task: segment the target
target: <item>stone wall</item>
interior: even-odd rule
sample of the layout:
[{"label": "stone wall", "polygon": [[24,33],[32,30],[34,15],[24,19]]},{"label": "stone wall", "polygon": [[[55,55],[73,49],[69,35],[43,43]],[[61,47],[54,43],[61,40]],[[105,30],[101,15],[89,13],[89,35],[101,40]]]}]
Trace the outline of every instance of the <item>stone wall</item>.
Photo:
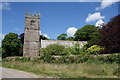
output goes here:
[{"label": "stone wall", "polygon": [[87,41],[70,41],[58,40],[41,40],[41,48],[45,48],[47,45],[54,44],[59,44],[68,46],[72,46],[76,43],[78,43],[82,46],[81,47],[86,44],[87,44]]}]

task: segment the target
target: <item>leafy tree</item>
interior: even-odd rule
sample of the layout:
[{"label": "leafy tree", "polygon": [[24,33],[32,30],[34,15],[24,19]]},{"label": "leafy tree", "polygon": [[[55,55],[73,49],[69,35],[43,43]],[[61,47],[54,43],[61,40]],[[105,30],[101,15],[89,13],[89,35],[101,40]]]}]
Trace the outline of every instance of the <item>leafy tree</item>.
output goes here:
[{"label": "leafy tree", "polygon": [[21,42],[23,46],[24,43],[24,33],[22,33],[19,35],[19,39]]},{"label": "leafy tree", "polygon": [[99,28],[96,33],[95,31],[95,33],[92,39],[91,39],[87,42],[86,47],[88,48],[94,45],[97,45],[100,39],[101,39],[101,35],[100,30]]},{"label": "leafy tree", "polygon": [[63,33],[56,38],[59,40],[66,40],[67,34]]},{"label": "leafy tree", "polygon": [[101,30],[101,33],[102,37],[99,42],[99,46],[100,45],[105,47],[104,53],[116,53],[120,52],[120,15],[118,15],[116,16],[109,21],[105,26],[104,24]]},{"label": "leafy tree", "polygon": [[18,38],[18,34],[14,33],[9,33],[9,35],[8,33],[2,41],[2,57],[13,56],[22,56],[22,47],[21,42]]},{"label": "leafy tree", "polygon": [[74,37],[69,37],[65,40],[68,40],[73,41],[74,39]]},{"label": "leafy tree", "polygon": [[92,25],[86,25],[84,26],[76,31],[76,32],[74,36],[75,36],[75,40],[78,41],[87,41],[93,38],[96,33],[97,33],[98,29],[96,26]]}]

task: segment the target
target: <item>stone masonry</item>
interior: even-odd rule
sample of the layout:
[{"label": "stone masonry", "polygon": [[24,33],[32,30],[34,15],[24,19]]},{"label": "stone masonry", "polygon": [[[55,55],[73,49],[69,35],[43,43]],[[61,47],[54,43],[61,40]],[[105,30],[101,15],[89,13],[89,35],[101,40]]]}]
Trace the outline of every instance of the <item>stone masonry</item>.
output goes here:
[{"label": "stone masonry", "polygon": [[39,38],[40,39],[39,33],[40,29],[40,13],[37,14],[39,15],[33,14],[35,15],[30,14],[29,16],[28,11],[26,11],[25,21],[25,25],[24,40],[23,55],[24,56],[31,56],[32,57],[39,56],[40,42]]}]

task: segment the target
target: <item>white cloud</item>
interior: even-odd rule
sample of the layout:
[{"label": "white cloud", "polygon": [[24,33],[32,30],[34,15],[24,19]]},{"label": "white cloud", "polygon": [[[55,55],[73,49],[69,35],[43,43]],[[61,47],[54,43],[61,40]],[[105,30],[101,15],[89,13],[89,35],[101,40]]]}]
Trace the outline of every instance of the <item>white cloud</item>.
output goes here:
[{"label": "white cloud", "polygon": [[42,35],[48,38],[49,38],[48,34],[46,34],[42,33]]},{"label": "white cloud", "polygon": [[4,34],[0,33],[0,48],[1,46],[1,42],[4,37]]},{"label": "white cloud", "polygon": [[3,39],[4,38],[4,34],[0,33],[0,39]]},{"label": "white cloud", "polygon": [[100,12],[95,12],[97,13],[90,14],[89,13],[87,18],[86,19],[87,24],[88,22],[92,22],[105,18],[103,15],[102,17]]},{"label": "white cloud", "polygon": [[95,25],[98,27],[102,27],[101,24],[105,22],[102,20],[98,20]]},{"label": "white cloud", "polygon": [[97,7],[96,10],[104,9],[104,8],[108,7],[117,2],[120,1],[120,0],[102,0],[101,5],[100,3],[100,7]]},{"label": "white cloud", "polygon": [[70,27],[69,29],[68,27],[67,34],[69,36],[74,36],[75,33],[78,29],[74,27]]},{"label": "white cloud", "polygon": [[5,3],[0,3],[0,10],[11,10],[11,4],[7,2],[3,2]]}]

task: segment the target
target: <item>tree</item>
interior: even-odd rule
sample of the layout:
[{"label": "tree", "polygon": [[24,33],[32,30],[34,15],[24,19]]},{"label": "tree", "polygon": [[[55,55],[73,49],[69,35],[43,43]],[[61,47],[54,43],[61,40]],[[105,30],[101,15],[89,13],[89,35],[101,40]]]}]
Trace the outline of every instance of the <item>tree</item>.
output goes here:
[{"label": "tree", "polygon": [[96,33],[97,33],[98,29],[96,26],[92,25],[86,25],[84,26],[76,31],[76,32],[74,36],[75,36],[75,40],[78,41],[87,41],[93,38]]},{"label": "tree", "polygon": [[2,41],[2,57],[15,56],[22,56],[22,47],[21,42],[18,38],[18,34],[14,33],[10,33],[5,36],[5,37]]},{"label": "tree", "polygon": [[67,34],[63,33],[56,38],[59,40],[66,40]]},{"label": "tree", "polygon": [[99,28],[96,33],[95,31],[93,38],[88,41],[86,45],[87,49],[88,48],[94,45],[97,45],[100,39],[101,39],[101,35],[100,30]]},{"label": "tree", "polygon": [[99,42],[99,46],[100,45],[105,47],[104,53],[116,53],[120,52],[120,15],[118,15],[116,16],[109,21],[105,26],[104,24],[101,30],[101,33],[102,37]]},{"label": "tree", "polygon": [[24,43],[24,33],[22,33],[19,35],[19,39],[21,42],[23,46]]},{"label": "tree", "polygon": [[73,41],[74,39],[74,37],[69,37],[65,40],[68,40]]}]

